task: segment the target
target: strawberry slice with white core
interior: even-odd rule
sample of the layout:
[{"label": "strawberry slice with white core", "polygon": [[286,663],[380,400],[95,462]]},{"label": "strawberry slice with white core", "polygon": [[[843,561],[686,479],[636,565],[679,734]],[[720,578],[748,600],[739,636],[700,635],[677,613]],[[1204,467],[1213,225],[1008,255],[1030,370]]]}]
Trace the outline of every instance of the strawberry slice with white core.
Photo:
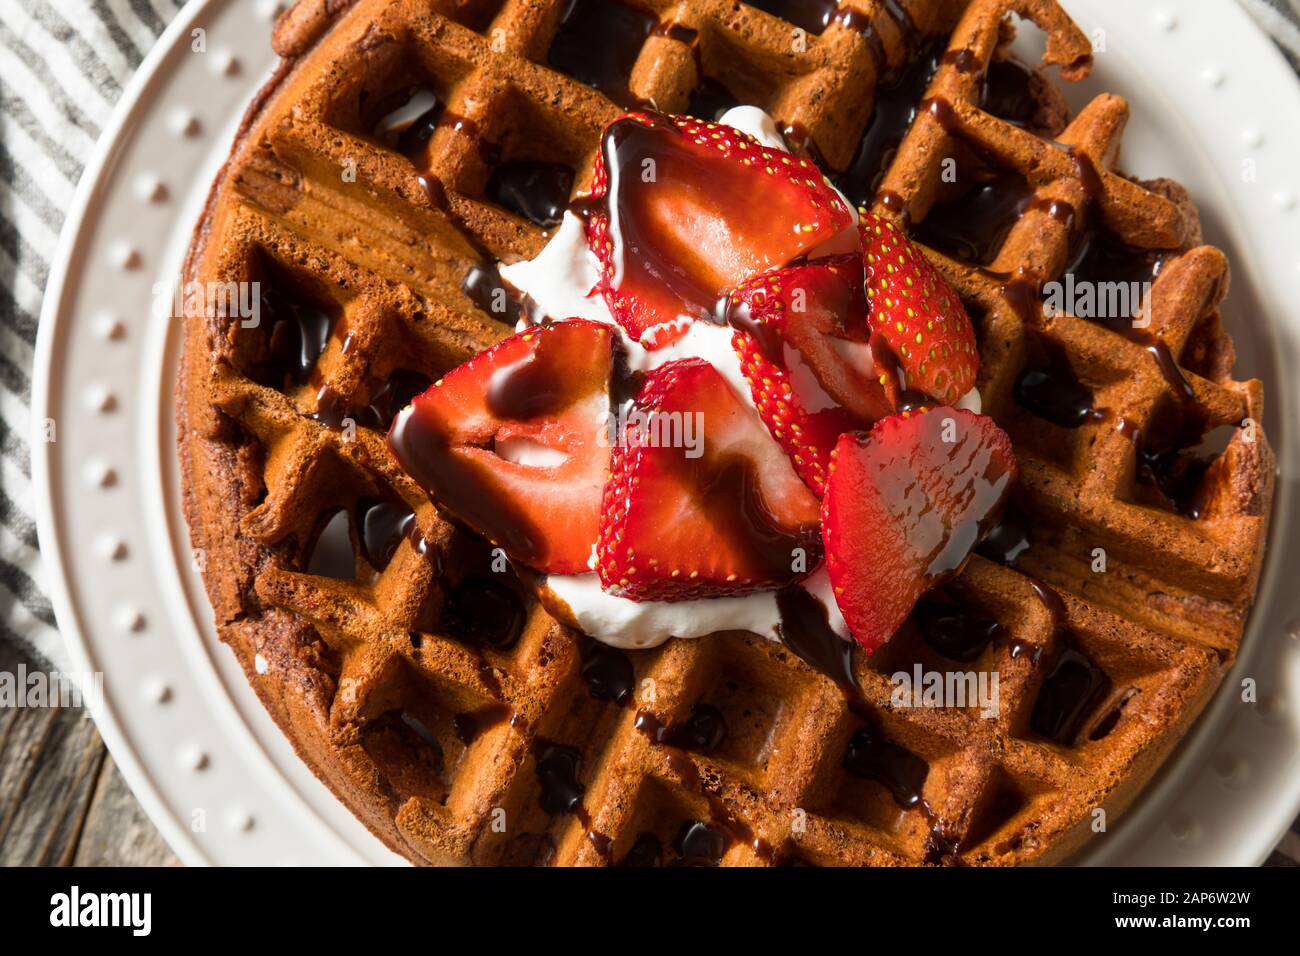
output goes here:
[{"label": "strawberry slice with white core", "polygon": [[397,461],[439,506],[524,564],[552,574],[588,572],[592,545],[599,531],[601,494],[608,475],[609,443],[604,437],[609,411],[613,332],[607,325],[588,321],[568,321],[534,328],[508,338],[446,374],[396,417],[388,442]]},{"label": "strawberry slice with white core", "polygon": [[610,480],[605,489],[596,565],[604,588],[632,600],[676,600],[738,594],[791,584],[817,565],[820,555],[818,503],[754,413],[711,365],[696,358],[668,363],[650,374],[630,408],[623,437],[612,455]]},{"label": "strawberry slice with white core", "polygon": [[843,431],[868,427],[874,419],[893,413],[867,349],[866,303],[861,256],[855,255],[831,257],[753,277],[736,290],[728,300],[724,316],[735,330],[733,342],[758,410],[769,430],[787,452],[801,475],[818,496],[822,493],[829,453]]},{"label": "strawberry slice with white core", "polygon": [[1018,471],[1010,438],[990,419],[962,409],[942,407],[918,413],[905,413],[878,421],[870,433],[845,434],[836,446],[822,504],[823,533],[828,571],[836,600],[854,637],[869,653],[888,641],[906,618],[921,595],[959,571],[984,533],[994,525]]},{"label": "strawberry slice with white core", "polygon": [[[877,343],[883,342],[904,375],[906,387],[949,405],[956,402],[974,386],[980,362],[973,327],[959,296],[896,224],[871,212],[863,212],[858,227],[863,240],[867,291],[870,303],[869,318],[875,351],[885,351]],[[891,391],[900,391],[895,375],[887,375],[881,382]],[[887,357],[878,354],[877,360],[884,363]]]},{"label": "strawberry slice with white core", "polygon": [[783,266],[852,227],[852,213],[813,163],[761,145],[752,137],[733,128],[690,118],[639,112],[620,116],[605,129],[590,196],[584,203],[588,218],[588,244],[601,263],[598,287],[614,316],[634,340],[649,348],[661,347],[681,336],[693,320],[710,315],[723,295],[753,275]]}]

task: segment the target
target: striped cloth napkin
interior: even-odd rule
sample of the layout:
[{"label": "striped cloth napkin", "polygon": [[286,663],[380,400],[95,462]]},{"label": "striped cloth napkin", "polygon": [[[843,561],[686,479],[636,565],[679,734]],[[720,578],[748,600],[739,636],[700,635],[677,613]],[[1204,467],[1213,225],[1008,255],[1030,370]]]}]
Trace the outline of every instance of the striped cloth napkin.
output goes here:
[{"label": "striped cloth napkin", "polygon": [[[184,0],[0,0],[0,639],[17,642],[58,668],[66,659],[44,584],[34,520],[29,441],[31,373],[37,325],[43,294],[62,221],[86,161],[122,89],[160,33],[182,5]],[[1300,0],[1237,0],[1274,39],[1292,64],[1300,71]],[[1271,862],[1300,863],[1300,826],[1293,826]]]}]

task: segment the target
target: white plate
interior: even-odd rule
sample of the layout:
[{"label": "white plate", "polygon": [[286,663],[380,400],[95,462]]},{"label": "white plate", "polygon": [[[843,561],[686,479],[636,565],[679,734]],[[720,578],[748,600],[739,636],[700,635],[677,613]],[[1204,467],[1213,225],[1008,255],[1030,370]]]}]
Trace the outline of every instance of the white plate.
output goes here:
[{"label": "white plate", "polygon": [[[227,149],[239,115],[274,63],[267,38],[275,0],[195,0],[178,15],[132,80],[78,188],[47,289],[37,348],[32,418],[57,423],[57,442],[33,439],[41,549],[50,566],[53,605],[77,669],[104,673],[104,698],[94,714],[117,763],[159,829],[185,863],[399,863],[306,770],[255,698],[229,651],[217,643],[180,512],[171,397],[181,330],[153,307],[153,284],[175,278],[204,195]],[[1300,516],[1295,515],[1300,390],[1284,391],[1300,361],[1300,319],[1292,291],[1300,275],[1299,85],[1282,58],[1235,4],[1210,0],[1134,5],[1126,0],[1066,0],[1080,24],[1105,42],[1093,79],[1070,94],[1076,104],[1103,88],[1128,96],[1135,114],[1125,139],[1126,169],[1141,176],[1170,175],[1188,186],[1202,210],[1207,238],[1229,252],[1235,275],[1225,312],[1240,353],[1239,372],[1264,378],[1269,388],[1267,429],[1282,462],[1270,555],[1256,613],[1236,669],[1182,746],[1121,824],[1094,840],[1080,861],[1113,864],[1256,864],[1264,858],[1300,807],[1300,640],[1300,589],[1287,586],[1287,569],[1300,565]],[[1241,703],[1240,680],[1256,680],[1260,703]],[[196,28],[205,30],[206,52],[191,51]]]}]

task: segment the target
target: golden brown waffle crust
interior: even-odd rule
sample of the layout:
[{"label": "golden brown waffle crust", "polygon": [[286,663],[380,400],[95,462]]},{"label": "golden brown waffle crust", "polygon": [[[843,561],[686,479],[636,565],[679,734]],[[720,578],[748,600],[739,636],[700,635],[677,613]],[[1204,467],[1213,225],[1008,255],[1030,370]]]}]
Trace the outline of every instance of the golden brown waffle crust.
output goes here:
[{"label": "golden brown waffle crust", "polygon": [[[295,400],[270,403],[231,374],[229,324],[211,316],[186,322],[176,409],[184,509],[221,639],[230,645],[262,703],[305,763],[382,842],[417,863],[509,862],[517,848],[485,830],[487,815],[500,806],[525,819],[536,795],[521,779],[532,775],[527,739],[494,745],[493,758],[518,771],[432,796],[394,773],[368,736],[383,708],[362,669],[354,699],[345,691],[358,650],[337,640],[313,610],[301,570],[309,529],[291,526],[272,489],[263,435],[294,428],[295,441],[318,425],[290,424]],[[1018,832],[1010,822],[962,855],[965,861],[990,865],[1063,861],[1090,837],[1093,817],[1080,808],[1103,809],[1112,825],[1201,712],[1234,658],[1259,575],[1273,492],[1274,460],[1261,430],[1256,446],[1232,453],[1208,546],[1222,547],[1228,566],[1204,571],[1172,536],[1169,554],[1191,583],[1184,591],[1155,588],[1134,552],[1132,529],[1112,525],[1109,513],[1083,513],[1078,526],[1044,529],[1052,544],[1029,570],[1063,592],[1071,626],[1108,655],[1106,662],[1141,690],[1143,734],[1131,727],[1104,755],[1063,756],[993,728],[964,745],[958,720],[930,714],[916,726],[889,711],[887,662],[857,663],[855,675],[892,736],[918,751],[933,747],[943,768],[934,788],[951,791],[953,807],[978,791],[954,817],[970,828],[988,794],[1011,787],[1027,799]],[[408,282],[349,261],[336,237],[323,240],[313,232],[332,213],[276,207],[278,191],[299,189],[313,177],[280,157],[294,105],[313,96],[331,61],[353,48],[353,26],[385,5],[365,1],[299,0],[277,22],[273,44],[283,61],[250,105],[197,225],[185,266],[186,281],[245,276],[248,249],[268,249],[382,311],[433,315],[439,328],[430,353],[449,366],[506,335],[506,327],[438,292],[448,279],[432,264]],[[662,756],[630,727],[635,714],[612,707],[593,718],[582,698],[580,642],[571,631],[534,606],[517,653],[488,661],[520,714],[559,740],[574,723],[590,722],[613,742],[590,772],[588,810],[623,842],[652,789],[668,787]],[[866,828],[845,824],[812,757],[782,752],[731,778],[705,768],[706,788],[742,820],[762,819],[766,843],[826,864],[915,865],[926,834],[914,814]],[[671,644],[637,661],[637,675],[653,677],[669,702],[699,696],[702,671],[736,666],[759,689],[797,680],[780,718],[783,733],[842,747],[855,726],[835,687],[778,647],[751,635],[730,634]],[[1152,245],[1177,251],[1165,281],[1167,302],[1196,302],[1214,317],[1185,332],[1216,414],[1261,420],[1261,383],[1231,381],[1231,342],[1218,326],[1217,305],[1226,290],[1227,266],[1220,252],[1201,245],[1194,210],[1180,186],[1163,182],[1142,184],[1167,200],[1167,219],[1152,226]],[[956,584],[961,595],[1005,617],[1016,637],[1048,645],[1055,625],[1032,595],[1026,575],[976,556]],[[350,448],[327,447],[342,471],[372,472],[412,506],[426,539],[449,540],[456,534],[384,455],[382,436],[367,435]],[[985,278],[936,253],[930,256],[966,297],[989,308],[982,350],[1000,366],[1030,346]],[[1077,446],[1026,445],[1024,493],[1032,506],[1048,514],[1077,493]],[[435,588],[432,567],[403,551],[405,587],[383,592],[373,627],[405,637],[428,610],[413,593]],[[465,653],[427,637],[422,660],[475,702],[492,694]],[[1080,585],[1080,544],[1101,538],[1121,569],[1112,595]],[[884,181],[919,222],[934,198],[924,167],[897,166]],[[560,820],[549,833],[555,863],[604,863],[576,822]],[[477,236],[499,258],[536,254],[540,238],[490,219]],[[980,379],[986,413],[1033,433],[1014,406],[1010,381]],[[1002,255],[1010,261],[1020,249],[1060,245],[1050,226],[1036,220],[1013,229]],[[1047,331],[1090,363],[1101,361],[1095,340],[1062,319]],[[1124,122],[1119,105],[1104,103],[1081,135],[1116,140]],[[958,0],[905,3],[937,29],[966,6]],[[800,837],[772,809],[815,804],[811,835]],[[1026,694],[1040,678],[1026,661],[1004,661],[1004,683]],[[611,104],[574,94],[594,129],[617,113]],[[401,200],[404,188],[376,172],[371,189],[386,196],[379,214]],[[374,654],[379,682],[402,683],[407,665]],[[1011,4],[1060,26],[1062,14],[1046,0]],[[902,150],[927,153],[937,130],[914,128]],[[704,793],[672,793],[701,817],[710,811]],[[958,28],[977,32],[979,9],[998,5],[976,0]],[[1063,41],[1056,62],[1075,66],[1084,51]],[[366,386],[345,367],[340,387],[363,396]],[[741,845],[727,862],[770,863]],[[1157,522],[1136,532],[1161,540],[1172,524]],[[1094,492],[1124,479],[1110,472],[1092,477]],[[416,232],[427,224],[423,208],[400,226]],[[1117,216],[1135,213],[1126,194],[1116,200]],[[1072,777],[1087,777],[1088,789],[1073,792]],[[521,9],[546,4],[512,0]]]}]

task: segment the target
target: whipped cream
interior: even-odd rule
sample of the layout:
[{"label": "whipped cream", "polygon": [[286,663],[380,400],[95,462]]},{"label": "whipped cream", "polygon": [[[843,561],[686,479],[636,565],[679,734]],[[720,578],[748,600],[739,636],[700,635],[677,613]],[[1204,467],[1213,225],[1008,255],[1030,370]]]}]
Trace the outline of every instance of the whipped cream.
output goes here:
[{"label": "whipped cream", "polygon": [[[584,222],[571,211],[566,211],[557,230],[540,254],[533,259],[499,267],[499,275],[514,288],[527,294],[543,314],[560,318],[581,318],[604,323],[618,328],[602,295],[592,293],[599,280],[599,261],[587,245]],[[525,311],[525,317],[521,318],[517,327],[521,331],[532,323]]]},{"label": "whipped cream", "polygon": [[[601,294],[594,292],[599,280],[599,261],[587,245],[584,222],[568,211],[555,234],[536,259],[498,267],[503,280],[536,303],[538,313],[558,319],[579,318],[608,324],[619,336],[631,371],[649,372],[672,361],[697,357],[712,365],[751,408],[756,406],[732,344],[732,328],[682,317],[691,324],[683,336],[665,347],[651,350],[631,338],[615,320]],[[603,591],[596,572],[572,575],[547,575],[541,582],[551,601],[563,604],[582,631],[605,644],[626,649],[656,647],[672,637],[694,638],[721,631],[742,629],[779,642],[780,615],[774,590],[673,602],[633,600]],[[764,145],[789,152],[772,118],[757,107],[741,106],[726,112],[718,122],[747,132]],[[825,607],[831,629],[847,642],[853,638],[835,600],[825,565],[816,568],[800,585]],[[813,411],[834,404],[795,352],[787,352],[789,367]],[[853,216],[853,224],[814,251],[814,255],[828,255],[856,248],[857,210],[840,194]],[[517,461],[542,463],[531,448],[506,449]],[[980,412],[980,397],[973,388],[957,405]],[[520,332],[532,323],[527,316],[519,321]]]},{"label": "whipped cream", "polygon": [[[671,637],[691,639],[722,631],[744,630],[779,642],[781,618],[774,590],[739,595],[676,601],[633,601],[602,590],[597,573],[576,575],[551,575],[544,579],[543,587],[548,590],[551,602],[562,603],[581,630],[608,645],[625,649],[641,649],[659,646]],[[852,640],[847,625],[834,599],[827,571],[822,565],[800,585],[826,608],[829,625],[845,641]]]},{"label": "whipped cream", "polygon": [[982,414],[982,400],[980,394],[976,388],[972,387],[970,391],[960,398],[956,404],[956,407],[966,409],[976,414]]},{"label": "whipped cream", "polygon": [[502,459],[529,467],[551,468],[561,466],[568,460],[568,456],[563,452],[541,443],[522,436],[515,436],[497,441],[493,450]]},{"label": "whipped cream", "polygon": [[[666,346],[653,350],[632,339],[613,317],[603,296],[598,293],[590,294],[598,280],[598,261],[587,245],[584,224],[573,212],[566,212],[558,231],[536,259],[499,268],[502,279],[536,303],[541,314],[559,319],[578,318],[602,323],[611,327],[619,339],[630,371],[648,373],[670,362],[698,357],[714,367],[745,402],[753,407],[752,395],[732,344],[733,329],[710,322],[692,321],[683,336]],[[517,331],[524,331],[533,320],[526,315],[518,322]]]},{"label": "whipped cream", "polygon": [[[788,152],[787,144],[780,133],[773,118],[763,110],[754,106],[736,106],[724,113],[718,120],[718,124],[729,126],[748,134],[764,146]],[[851,204],[845,203],[851,208]]]}]

